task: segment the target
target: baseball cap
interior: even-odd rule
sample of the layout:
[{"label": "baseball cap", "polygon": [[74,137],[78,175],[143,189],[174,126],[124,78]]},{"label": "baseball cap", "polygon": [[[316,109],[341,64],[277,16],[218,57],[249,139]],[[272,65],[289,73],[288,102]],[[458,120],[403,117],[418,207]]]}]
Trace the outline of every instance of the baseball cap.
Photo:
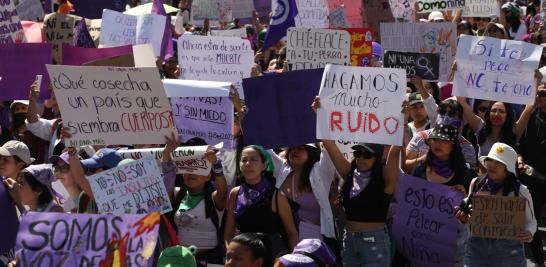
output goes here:
[{"label": "baseball cap", "polygon": [[352,146],[351,149],[356,150],[366,150],[373,153],[378,154],[383,152],[383,146],[378,144],[364,143],[363,144],[362,142]]},{"label": "baseball cap", "polygon": [[438,11],[434,11],[429,14],[428,19],[429,22],[436,21],[445,21],[444,15],[440,12]]},{"label": "baseball cap", "polygon": [[22,104],[27,106],[29,105],[29,101],[27,100],[14,100],[10,105],[10,110],[13,110],[16,105],[18,104]]},{"label": "baseball cap", "polygon": [[27,165],[32,163],[35,159],[31,157],[30,152],[30,151],[27,145],[22,142],[13,140],[7,142],[1,147],[0,148],[0,155],[3,156],[16,156],[27,164]]},{"label": "baseball cap", "polygon": [[116,150],[109,148],[103,148],[90,158],[81,161],[82,166],[88,169],[94,169],[98,168],[109,169],[117,166],[118,164],[123,158]]},{"label": "baseball cap", "polygon": [[423,101],[421,93],[415,92],[413,92],[409,95],[408,100],[410,106],[418,103],[422,103]]},{"label": "baseball cap", "polygon": [[65,163],[65,164],[70,165],[69,160],[69,155],[67,151],[66,151],[59,155],[54,155],[49,158],[49,162],[54,165],[56,165],[60,159],[61,160]]},{"label": "baseball cap", "polygon": [[280,260],[285,267],[312,267],[323,266],[327,264],[332,266],[336,266],[336,258],[334,254],[328,247],[324,242],[318,239],[304,239],[298,243],[291,254],[288,254],[281,257]]}]

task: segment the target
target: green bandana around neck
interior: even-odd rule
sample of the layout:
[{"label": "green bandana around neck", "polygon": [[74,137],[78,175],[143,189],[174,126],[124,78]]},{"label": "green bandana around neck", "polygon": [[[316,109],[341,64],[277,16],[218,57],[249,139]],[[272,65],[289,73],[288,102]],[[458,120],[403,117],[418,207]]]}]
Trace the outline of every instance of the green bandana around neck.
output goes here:
[{"label": "green bandana around neck", "polygon": [[179,207],[179,210],[184,212],[187,211],[191,210],[201,202],[204,198],[204,192],[192,193],[187,190],[189,189],[185,189],[186,191],[185,197],[182,200]]}]

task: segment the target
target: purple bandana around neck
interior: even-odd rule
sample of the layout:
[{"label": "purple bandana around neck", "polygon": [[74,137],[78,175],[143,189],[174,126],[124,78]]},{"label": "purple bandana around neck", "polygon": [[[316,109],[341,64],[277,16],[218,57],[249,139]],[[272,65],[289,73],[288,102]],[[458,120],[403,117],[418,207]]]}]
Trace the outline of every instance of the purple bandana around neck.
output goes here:
[{"label": "purple bandana around neck", "polygon": [[350,191],[349,197],[352,198],[356,197],[359,194],[364,190],[371,180],[371,172],[373,171],[360,172],[356,169],[355,168],[353,175],[353,185]]},{"label": "purple bandana around neck", "polygon": [[484,189],[489,191],[491,195],[495,195],[502,189],[503,185],[504,184],[501,184],[497,183],[488,177],[486,178],[486,182],[483,188]]},{"label": "purple bandana around neck", "polygon": [[444,178],[448,179],[449,178],[454,174],[454,172],[449,166],[449,165],[448,161],[439,160],[439,159],[433,156],[432,159],[432,166],[434,170],[436,173]]},{"label": "purple bandana around neck", "polygon": [[237,217],[241,216],[248,207],[256,203],[262,199],[263,193],[267,191],[272,185],[270,181],[266,178],[262,177],[261,181],[255,185],[250,185],[246,183],[242,183],[237,196],[236,207],[234,212]]},{"label": "purple bandana around neck", "polygon": [[438,124],[448,124],[453,126],[457,128],[458,129],[461,127],[462,123],[462,122],[460,119],[446,115],[438,115],[436,122]]}]

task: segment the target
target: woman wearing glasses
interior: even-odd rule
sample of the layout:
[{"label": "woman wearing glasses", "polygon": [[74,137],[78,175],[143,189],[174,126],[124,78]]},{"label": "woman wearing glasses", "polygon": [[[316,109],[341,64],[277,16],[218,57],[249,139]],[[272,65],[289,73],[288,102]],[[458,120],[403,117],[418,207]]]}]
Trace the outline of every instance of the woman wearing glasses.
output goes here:
[{"label": "woman wearing glasses", "polygon": [[58,156],[56,155],[50,157],[49,161],[53,166],[53,172],[55,176],[63,185],[67,191],[69,195],[69,199],[64,202],[63,206],[64,212],[76,213],[82,191],[80,187],[76,182],[70,170],[70,166],[69,155],[67,151]]},{"label": "woman wearing glasses", "polygon": [[[391,260],[392,256],[390,239],[386,227],[387,214],[390,202],[393,195],[399,173],[400,146],[391,146],[385,167],[382,160],[383,150],[383,145],[360,143],[352,147],[354,159],[350,161],[345,158],[333,140],[323,140],[323,144],[331,159],[338,173],[345,181],[340,193],[340,203],[344,209],[347,222],[344,236],[342,253],[343,265],[348,267],[359,266],[391,266]],[[320,108],[320,100],[317,96],[312,106],[314,110]]]}]

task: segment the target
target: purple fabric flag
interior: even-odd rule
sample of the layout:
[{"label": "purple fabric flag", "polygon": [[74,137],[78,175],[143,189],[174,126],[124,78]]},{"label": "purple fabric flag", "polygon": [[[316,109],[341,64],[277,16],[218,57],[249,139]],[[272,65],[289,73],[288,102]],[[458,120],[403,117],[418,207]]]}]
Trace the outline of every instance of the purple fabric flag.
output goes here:
[{"label": "purple fabric flag", "polygon": [[78,25],[75,30],[74,37],[74,41],[73,45],[78,47],[89,48],[96,48],[95,44],[90,34],[86,25],[85,20],[83,20],[83,19],[79,21]]},{"label": "purple fabric flag", "polygon": [[162,0],[154,0],[152,7],[152,13],[155,14],[166,16],[166,21],[164,34],[161,47],[160,59],[163,61],[173,56],[174,54],[174,49],[172,40],[172,36],[171,17],[167,15]]},{"label": "purple fabric flag", "polygon": [[130,45],[108,48],[85,48],[79,47],[63,44],[63,56],[62,60],[64,65],[71,65],[80,66],[88,62],[117,56],[131,54],[133,53],[132,46]]},{"label": "purple fabric flag", "polygon": [[119,216],[112,215],[55,213],[41,212],[31,212],[23,216],[17,237],[16,246],[17,262],[24,266],[29,266],[35,263],[39,265],[46,261],[48,266],[145,266],[150,260],[157,241],[160,217],[158,212],[146,214],[132,215],[126,214]]},{"label": "purple fabric flag", "polygon": [[47,43],[25,43],[23,44],[0,44],[0,100],[7,100],[28,99],[30,86],[34,81],[37,75],[43,75],[40,93],[40,99],[46,99],[50,96],[49,81],[49,77],[45,65],[52,64],[52,45]]},{"label": "purple fabric flag", "polygon": [[276,44],[282,37],[286,36],[287,28],[295,26],[295,18],[298,13],[296,1],[294,0],[277,0],[277,8],[273,11],[273,15],[268,29],[264,44],[264,51],[268,48]]},{"label": "purple fabric flag", "polygon": [[120,12],[124,12],[125,10],[126,0],[94,0],[91,2],[88,0],[71,0],[74,6],[74,10],[73,14],[79,16],[89,19],[98,19],[102,18],[103,9],[114,10]]},{"label": "purple fabric flag", "polygon": [[455,216],[454,206],[458,205],[463,198],[463,194],[452,190],[447,186],[430,182],[424,179],[402,174],[399,179],[403,179],[396,190],[396,197],[398,205],[393,223],[393,234],[397,248],[408,258],[413,266],[432,267],[438,267],[453,266],[456,247],[456,241],[459,224]]},{"label": "purple fabric flag", "polygon": [[312,69],[286,72],[281,74],[274,74],[251,78],[243,79],[243,87],[248,113],[244,118],[243,129],[245,145],[258,144],[268,148],[276,148],[316,142],[316,115],[309,106],[319,92],[323,69]]}]

